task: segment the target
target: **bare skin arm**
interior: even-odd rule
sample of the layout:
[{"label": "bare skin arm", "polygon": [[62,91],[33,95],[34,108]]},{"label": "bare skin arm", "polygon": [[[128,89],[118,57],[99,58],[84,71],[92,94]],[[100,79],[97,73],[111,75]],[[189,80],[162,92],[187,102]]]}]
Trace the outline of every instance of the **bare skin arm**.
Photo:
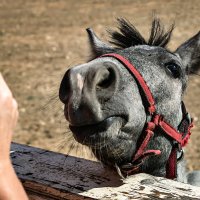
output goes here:
[{"label": "bare skin arm", "polygon": [[17,177],[11,163],[9,155],[10,150],[10,146],[13,133],[13,130],[15,126],[17,121],[18,115],[17,103],[13,97],[11,92],[4,80],[1,74],[0,75],[0,200],[28,200],[28,198],[25,192],[21,183]]}]

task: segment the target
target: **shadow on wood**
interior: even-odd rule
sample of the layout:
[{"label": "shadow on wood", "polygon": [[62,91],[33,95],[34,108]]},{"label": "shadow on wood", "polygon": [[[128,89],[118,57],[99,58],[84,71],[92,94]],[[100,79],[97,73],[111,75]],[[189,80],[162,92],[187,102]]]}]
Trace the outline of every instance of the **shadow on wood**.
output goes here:
[{"label": "shadow on wood", "polygon": [[100,163],[53,152],[42,149],[31,147],[24,145],[13,143],[12,148],[11,156],[13,164],[18,176],[21,180],[30,198],[35,200],[72,199],[120,199],[118,200],[127,199],[188,199],[200,199],[200,188],[159,177],[155,177],[145,174],[139,174],[130,177],[123,181],[120,178],[116,173],[104,167]]}]

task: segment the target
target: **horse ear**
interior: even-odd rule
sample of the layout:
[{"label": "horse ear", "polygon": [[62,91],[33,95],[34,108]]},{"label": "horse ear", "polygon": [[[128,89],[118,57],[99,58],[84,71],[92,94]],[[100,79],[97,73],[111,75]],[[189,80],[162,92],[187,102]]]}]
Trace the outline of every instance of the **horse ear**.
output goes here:
[{"label": "horse ear", "polygon": [[97,58],[98,57],[104,54],[111,53],[115,52],[114,51],[114,48],[113,48],[107,44],[103,42],[99,39],[91,28],[87,28],[86,30],[88,34],[90,46],[92,55],[91,54],[91,59]]},{"label": "horse ear", "polygon": [[200,68],[200,30],[198,33],[191,38],[185,42],[179,47],[178,46],[177,50],[174,52],[179,55],[182,60],[185,67],[188,72],[189,73],[193,73],[197,72]]}]

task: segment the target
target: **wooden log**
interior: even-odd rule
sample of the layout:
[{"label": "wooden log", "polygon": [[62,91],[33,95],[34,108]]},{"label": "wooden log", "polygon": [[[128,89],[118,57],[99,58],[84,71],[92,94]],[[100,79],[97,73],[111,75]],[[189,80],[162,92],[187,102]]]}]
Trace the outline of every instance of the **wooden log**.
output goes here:
[{"label": "wooden log", "polygon": [[155,177],[145,174],[138,174],[130,177],[122,181],[116,173],[106,168],[100,163],[53,152],[37,148],[19,144],[13,143],[12,148],[11,156],[14,167],[18,176],[21,180],[28,194],[30,199],[35,200],[72,199],[105,199],[103,200],[112,199],[120,200],[143,199],[181,199],[185,200],[196,199],[200,199],[200,187],[197,187],[185,184],[159,177]]}]

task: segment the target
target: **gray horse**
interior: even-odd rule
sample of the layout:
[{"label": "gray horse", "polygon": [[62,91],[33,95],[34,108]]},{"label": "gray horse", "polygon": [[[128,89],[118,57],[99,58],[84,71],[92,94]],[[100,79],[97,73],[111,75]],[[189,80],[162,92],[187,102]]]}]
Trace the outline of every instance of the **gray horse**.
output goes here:
[{"label": "gray horse", "polygon": [[59,94],[60,100],[65,104],[64,114],[75,139],[80,143],[89,146],[97,158],[106,165],[116,167],[123,176],[141,172],[173,179],[183,182],[187,182],[194,185],[200,185],[200,172],[194,172],[186,175],[182,147],[187,143],[192,125],[191,119],[186,111],[182,100],[187,84],[188,77],[191,73],[195,73],[200,67],[200,32],[178,47],[174,53],[165,48],[169,41],[174,27],[172,25],[169,30],[165,32],[158,18],[153,20],[149,39],[147,42],[134,26],[126,20],[118,18],[119,30],[110,32],[111,37],[110,46],[99,39],[91,29],[87,29],[89,37],[91,49],[91,60],[87,63],[76,66],[68,70],[65,74],[61,83]]}]

